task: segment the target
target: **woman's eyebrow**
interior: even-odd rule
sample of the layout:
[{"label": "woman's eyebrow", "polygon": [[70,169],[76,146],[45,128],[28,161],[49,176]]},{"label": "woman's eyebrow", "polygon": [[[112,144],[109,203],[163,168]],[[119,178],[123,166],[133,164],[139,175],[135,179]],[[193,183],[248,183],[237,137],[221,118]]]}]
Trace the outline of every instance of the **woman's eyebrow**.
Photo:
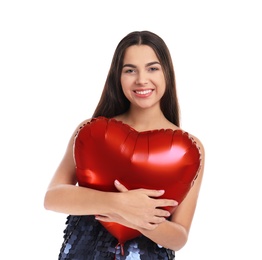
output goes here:
[{"label": "woman's eyebrow", "polygon": [[149,63],[148,64],[147,62],[146,67],[151,66],[157,64],[161,65],[160,64],[158,61],[154,61]]},{"label": "woman's eyebrow", "polygon": [[[146,68],[147,67],[151,66],[155,64],[159,64],[159,65],[161,64],[157,61],[152,61],[154,62],[150,62],[146,64]],[[136,68],[136,66],[132,64],[125,64],[124,63],[123,68],[126,67]]]},{"label": "woman's eyebrow", "polygon": [[136,66],[132,64],[125,64],[124,63],[123,68],[125,67],[129,67],[136,68]]}]

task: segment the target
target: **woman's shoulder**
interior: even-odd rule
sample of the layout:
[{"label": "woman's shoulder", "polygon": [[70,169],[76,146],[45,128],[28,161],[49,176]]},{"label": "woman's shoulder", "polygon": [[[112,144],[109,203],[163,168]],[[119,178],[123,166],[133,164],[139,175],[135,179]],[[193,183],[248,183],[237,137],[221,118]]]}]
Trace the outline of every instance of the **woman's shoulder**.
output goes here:
[{"label": "woman's shoulder", "polygon": [[203,144],[201,140],[196,136],[188,132],[183,130],[183,131],[188,133],[189,137],[194,141],[200,152],[202,160],[204,160],[205,156],[205,149]]},{"label": "woman's shoulder", "polygon": [[77,128],[81,127],[86,124],[90,122],[92,119],[93,118],[87,118],[89,119],[85,119],[78,124]]},{"label": "woman's shoulder", "polygon": [[91,118],[86,119],[82,120],[80,123],[79,122],[75,128],[73,135],[74,136],[76,136],[80,129],[81,129],[93,119]]},{"label": "woman's shoulder", "polygon": [[205,152],[204,146],[201,140],[197,137],[193,135],[191,135],[191,136],[196,143],[199,148],[201,152],[202,156],[204,156],[204,152]]},{"label": "woman's shoulder", "polygon": [[204,157],[205,151],[204,146],[201,140],[195,135],[185,129],[175,126],[174,125],[173,130],[179,130],[183,132],[188,134],[189,138],[193,139],[192,140],[196,145],[199,149],[202,156]]}]

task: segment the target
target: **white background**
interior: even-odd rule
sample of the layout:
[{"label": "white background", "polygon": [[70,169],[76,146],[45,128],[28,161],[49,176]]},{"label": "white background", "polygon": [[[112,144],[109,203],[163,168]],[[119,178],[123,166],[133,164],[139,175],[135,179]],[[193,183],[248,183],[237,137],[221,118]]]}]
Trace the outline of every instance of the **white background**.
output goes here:
[{"label": "white background", "polygon": [[160,35],[166,42],[173,56],[182,115],[182,128],[201,139],[206,149],[206,161],[205,174],[197,208],[188,243],[177,255],[177,260],[210,259],[214,260],[227,259],[261,259],[261,156],[262,152],[261,133],[262,45],[261,34],[262,16],[259,1],[226,0],[172,1],[139,0],[128,1],[104,0],[88,1],[26,0],[22,1],[2,0],[0,4],[0,93],[1,133],[0,137],[1,187],[0,191],[1,229],[1,259],[56,260],[61,243],[66,215],[46,211],[42,205],[46,188],[64,152],[70,136],[78,123],[91,116],[101,93],[114,50],[120,39],[130,32],[136,30],[150,30]]}]

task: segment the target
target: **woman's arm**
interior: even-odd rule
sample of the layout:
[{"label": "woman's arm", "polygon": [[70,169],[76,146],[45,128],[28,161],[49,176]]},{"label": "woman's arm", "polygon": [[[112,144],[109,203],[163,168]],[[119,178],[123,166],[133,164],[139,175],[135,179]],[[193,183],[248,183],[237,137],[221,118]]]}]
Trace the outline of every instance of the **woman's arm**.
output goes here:
[{"label": "woman's arm", "polygon": [[[46,192],[44,200],[44,206],[46,209],[67,214],[78,215],[89,215],[112,216],[116,218],[123,218],[134,225],[139,228],[154,229],[156,225],[164,221],[169,215],[169,211],[158,209],[156,208],[176,205],[175,200],[161,199],[153,199],[162,195],[163,195],[163,191],[140,189],[126,192],[125,194],[118,192],[105,192],[77,186],[74,157],[73,156],[74,137],[79,128],[78,126],[70,139],[64,156],[53,177]],[[88,120],[79,125],[79,126],[89,121]]]},{"label": "woman's arm", "polygon": [[[155,224],[156,228],[151,230],[133,226],[129,223],[125,223],[125,220],[122,220],[122,224],[134,228],[138,230],[144,235],[149,238],[156,243],[166,248],[176,251],[180,250],[187,242],[188,236],[195,211],[202,180],[203,176],[205,155],[204,153],[204,149],[200,141],[194,138],[197,142],[200,148],[201,156],[201,167],[199,171],[198,176],[189,192],[186,197],[182,202],[176,209],[172,216],[170,221],[164,221],[157,225]],[[127,189],[123,185],[116,182],[116,188],[123,193],[127,192]],[[104,219],[100,220],[109,221]]]}]

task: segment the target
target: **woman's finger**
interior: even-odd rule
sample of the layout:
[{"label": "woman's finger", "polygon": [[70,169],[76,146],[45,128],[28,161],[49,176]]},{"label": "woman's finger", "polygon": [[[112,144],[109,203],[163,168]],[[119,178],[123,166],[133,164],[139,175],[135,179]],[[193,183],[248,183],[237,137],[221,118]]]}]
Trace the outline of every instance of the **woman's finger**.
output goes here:
[{"label": "woman's finger", "polygon": [[123,192],[125,192],[129,190],[122,184],[117,180],[114,181],[115,187],[116,187],[118,191]]}]

